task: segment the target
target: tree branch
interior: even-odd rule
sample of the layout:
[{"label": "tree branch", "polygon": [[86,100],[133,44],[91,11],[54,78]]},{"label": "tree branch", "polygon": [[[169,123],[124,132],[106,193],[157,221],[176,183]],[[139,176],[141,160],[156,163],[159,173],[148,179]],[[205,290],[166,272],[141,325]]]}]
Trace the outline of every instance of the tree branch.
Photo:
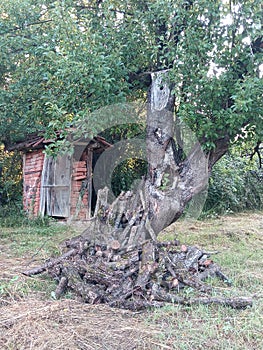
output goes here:
[{"label": "tree branch", "polygon": [[251,162],[253,158],[256,153],[258,155],[259,163],[259,167],[261,170],[262,166],[262,159],[260,151],[261,150],[260,148],[261,142],[262,144],[261,140],[257,142],[256,146],[255,146],[253,151],[250,155],[250,160]]},{"label": "tree branch", "polygon": [[230,138],[227,134],[226,136],[220,139],[219,139],[215,142],[216,146],[214,150],[210,151],[210,152],[208,156],[208,168],[210,172],[213,166],[227,151],[229,147],[230,139]]},{"label": "tree branch", "polygon": [[11,29],[5,32],[2,32],[0,35],[3,35],[18,31],[19,30],[25,29],[26,27],[30,27],[36,25],[40,25],[54,21],[51,19],[48,20],[38,21],[23,25],[23,26],[18,27],[18,26]]}]

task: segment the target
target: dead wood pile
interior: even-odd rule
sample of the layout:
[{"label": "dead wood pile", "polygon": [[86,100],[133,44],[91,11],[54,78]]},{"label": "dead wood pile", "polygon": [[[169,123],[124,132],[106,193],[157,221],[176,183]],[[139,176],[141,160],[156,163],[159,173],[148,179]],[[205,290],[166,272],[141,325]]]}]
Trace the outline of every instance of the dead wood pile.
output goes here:
[{"label": "dead wood pile", "polygon": [[[48,260],[44,265],[24,272],[28,276],[36,275],[45,271],[58,281],[56,292],[57,299],[68,289],[75,292],[84,302],[92,304],[104,303],[111,306],[133,310],[139,310],[149,307],[161,306],[167,303],[177,303],[185,305],[191,305],[197,303],[226,305],[238,309],[253,305],[251,298],[239,297],[233,298],[215,297],[211,296],[211,287],[203,281],[209,277],[218,277],[226,283],[230,284],[228,279],[217,264],[210,259],[210,254],[194,246],[181,245],[178,241],[164,243],[148,241],[135,247],[123,248],[116,239],[107,244],[101,245],[92,243],[83,236],[80,236],[64,242],[66,252],[58,258]],[[190,287],[195,290],[199,291],[199,296],[192,298],[184,298],[179,291],[186,287]]]}]

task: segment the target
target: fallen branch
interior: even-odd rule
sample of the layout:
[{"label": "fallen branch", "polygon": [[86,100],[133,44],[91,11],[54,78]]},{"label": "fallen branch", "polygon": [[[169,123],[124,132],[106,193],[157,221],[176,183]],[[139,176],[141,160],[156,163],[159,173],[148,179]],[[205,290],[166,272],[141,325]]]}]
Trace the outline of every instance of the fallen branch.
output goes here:
[{"label": "fallen branch", "polygon": [[[27,277],[47,271],[58,283],[55,293],[57,299],[69,288],[85,302],[90,304],[105,303],[112,306],[134,310],[139,310],[150,307],[159,307],[167,303],[183,304],[188,306],[201,303],[205,305],[216,304],[227,306],[237,309],[245,308],[252,305],[252,299],[243,297],[228,298],[209,296],[213,288],[203,281],[208,277],[218,277],[225,283],[229,283],[229,279],[221,270],[219,266],[212,261],[207,253],[194,246],[180,245],[178,241],[164,243],[160,242],[147,241],[142,244],[127,248],[122,247],[117,240],[113,240],[107,244],[100,245],[93,243],[83,236],[79,236],[65,242],[64,247],[69,250],[59,257],[48,261],[43,265],[24,272]],[[186,298],[178,294],[183,288],[190,287],[202,293],[202,297]]]},{"label": "fallen branch", "polygon": [[61,263],[68,258],[77,254],[79,252],[75,249],[72,249],[67,252],[59,257],[55,259],[50,260],[44,264],[38,267],[36,267],[30,270],[24,271],[22,273],[27,276],[31,276],[36,275],[42,273],[47,270]]}]

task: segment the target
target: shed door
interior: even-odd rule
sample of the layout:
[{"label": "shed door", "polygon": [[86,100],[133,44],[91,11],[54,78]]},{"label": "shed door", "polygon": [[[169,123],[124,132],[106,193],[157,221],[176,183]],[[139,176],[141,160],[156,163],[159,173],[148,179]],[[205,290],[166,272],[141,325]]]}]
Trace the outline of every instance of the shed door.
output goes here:
[{"label": "shed door", "polygon": [[71,161],[71,157],[68,155],[63,155],[56,158],[49,157],[45,157],[42,176],[41,187],[40,210],[40,214],[56,217],[62,217],[66,218],[69,217],[70,209],[70,183]]}]

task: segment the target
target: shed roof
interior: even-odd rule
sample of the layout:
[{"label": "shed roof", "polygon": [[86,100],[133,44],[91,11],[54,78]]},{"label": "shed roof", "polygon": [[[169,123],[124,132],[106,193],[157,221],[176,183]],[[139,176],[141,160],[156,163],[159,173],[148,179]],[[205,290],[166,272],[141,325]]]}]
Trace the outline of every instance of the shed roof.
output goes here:
[{"label": "shed roof", "polygon": [[[45,148],[45,146],[52,143],[56,141],[55,139],[47,139],[44,137],[44,133],[35,133],[30,135],[24,140],[15,142],[15,143],[5,148],[9,151],[17,150],[21,151],[25,151],[29,150]],[[97,136],[92,139],[89,139],[81,138],[75,141],[74,140],[74,144],[79,145],[83,145],[85,144],[90,147],[94,149],[99,149],[104,150],[112,146],[111,144],[107,142],[104,137],[99,136]],[[60,132],[57,132],[57,139],[60,135]]]}]

